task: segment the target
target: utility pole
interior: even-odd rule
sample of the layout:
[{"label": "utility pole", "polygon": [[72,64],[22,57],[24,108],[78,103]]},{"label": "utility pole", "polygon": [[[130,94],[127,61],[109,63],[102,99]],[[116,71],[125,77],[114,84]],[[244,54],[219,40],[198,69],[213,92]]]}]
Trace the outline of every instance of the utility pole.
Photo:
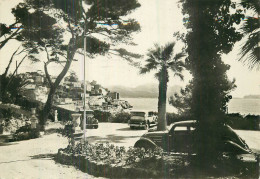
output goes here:
[{"label": "utility pole", "polygon": [[86,71],[85,67],[86,63],[86,35],[85,37],[86,31],[86,26],[84,23],[84,39],[83,37],[84,41],[84,61],[83,65],[84,69],[84,78],[83,77],[84,81],[84,88],[83,99],[84,97],[83,102],[84,107],[83,120],[83,124],[84,140],[85,143],[86,139],[86,76],[85,78],[86,73],[85,71]]}]

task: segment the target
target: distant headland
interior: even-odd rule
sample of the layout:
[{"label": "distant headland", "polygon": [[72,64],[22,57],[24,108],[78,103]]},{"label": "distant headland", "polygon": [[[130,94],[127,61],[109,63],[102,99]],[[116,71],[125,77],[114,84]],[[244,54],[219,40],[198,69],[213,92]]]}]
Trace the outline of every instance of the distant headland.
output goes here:
[{"label": "distant headland", "polygon": [[246,99],[260,99],[260,95],[247,95],[242,98]]}]

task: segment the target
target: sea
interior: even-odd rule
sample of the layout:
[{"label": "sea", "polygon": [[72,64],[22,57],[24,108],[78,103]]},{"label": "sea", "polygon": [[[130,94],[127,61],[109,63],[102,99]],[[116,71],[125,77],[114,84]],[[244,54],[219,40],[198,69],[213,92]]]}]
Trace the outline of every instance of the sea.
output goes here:
[{"label": "sea", "polygon": [[[260,115],[260,99],[252,99],[238,98],[234,98],[232,99],[231,99],[228,105],[228,113],[239,113],[242,115],[246,115],[250,114],[255,115]],[[158,98],[122,98],[122,100],[126,100],[127,101],[133,106],[133,110],[138,110],[153,111],[157,111],[158,102]],[[177,111],[174,107],[169,104],[167,104],[167,112],[177,112]]]}]

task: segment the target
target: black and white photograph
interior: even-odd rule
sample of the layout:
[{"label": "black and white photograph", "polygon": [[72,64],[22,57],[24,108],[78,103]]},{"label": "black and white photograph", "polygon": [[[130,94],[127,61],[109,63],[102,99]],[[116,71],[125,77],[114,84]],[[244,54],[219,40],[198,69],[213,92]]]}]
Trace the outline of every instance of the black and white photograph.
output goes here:
[{"label": "black and white photograph", "polygon": [[259,0],[0,0],[0,179],[137,179],[141,178],[170,179],[260,179],[260,22],[259,18],[260,6]]}]

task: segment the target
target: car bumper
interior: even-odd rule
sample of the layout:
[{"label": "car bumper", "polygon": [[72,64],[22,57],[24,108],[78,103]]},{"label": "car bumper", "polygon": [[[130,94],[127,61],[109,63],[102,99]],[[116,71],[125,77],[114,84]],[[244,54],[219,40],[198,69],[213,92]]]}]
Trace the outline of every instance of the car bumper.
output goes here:
[{"label": "car bumper", "polygon": [[145,127],[146,124],[130,124],[130,127]]}]

